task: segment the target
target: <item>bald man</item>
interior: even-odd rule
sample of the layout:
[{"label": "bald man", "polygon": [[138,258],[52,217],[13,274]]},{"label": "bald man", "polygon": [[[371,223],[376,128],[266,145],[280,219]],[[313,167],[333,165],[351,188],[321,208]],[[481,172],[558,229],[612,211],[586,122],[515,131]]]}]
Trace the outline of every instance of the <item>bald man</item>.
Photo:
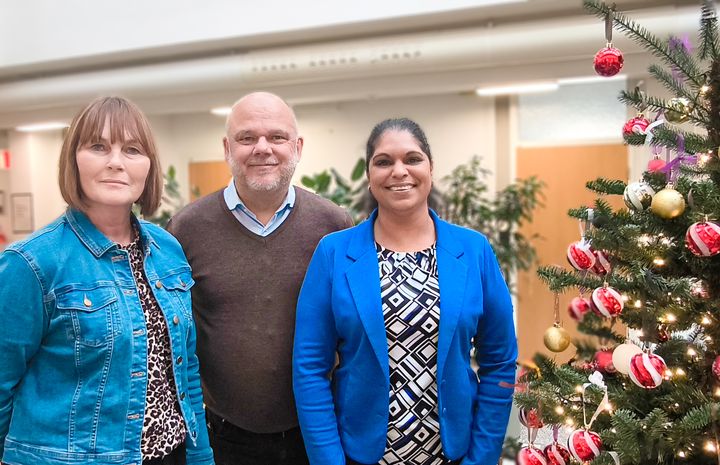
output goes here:
[{"label": "bald man", "polygon": [[291,185],[291,179],[302,154],[303,140],[299,135],[294,111],[275,94],[258,92],[244,96],[234,104],[226,122],[226,135],[223,140],[224,154],[233,176],[228,186],[187,206],[172,219],[168,227],[181,243],[193,270],[192,302],[197,330],[197,350],[211,442],[217,465],[245,465],[308,464],[298,423],[292,389],[291,366],[296,302],[308,263],[319,240],[328,233],[351,226],[352,220],[346,211],[308,191]]}]

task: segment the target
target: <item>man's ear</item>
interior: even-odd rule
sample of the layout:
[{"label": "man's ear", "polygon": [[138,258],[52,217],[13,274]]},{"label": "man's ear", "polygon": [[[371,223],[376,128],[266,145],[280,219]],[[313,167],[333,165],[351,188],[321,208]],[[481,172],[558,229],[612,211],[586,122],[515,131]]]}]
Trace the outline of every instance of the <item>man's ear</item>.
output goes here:
[{"label": "man's ear", "polygon": [[229,146],[229,142],[227,137],[223,137],[223,141],[224,157],[226,161],[229,161],[230,151]]},{"label": "man's ear", "polygon": [[296,147],[297,155],[298,159],[300,159],[302,154],[302,150],[304,142],[304,140],[302,137],[298,137],[296,141]]}]

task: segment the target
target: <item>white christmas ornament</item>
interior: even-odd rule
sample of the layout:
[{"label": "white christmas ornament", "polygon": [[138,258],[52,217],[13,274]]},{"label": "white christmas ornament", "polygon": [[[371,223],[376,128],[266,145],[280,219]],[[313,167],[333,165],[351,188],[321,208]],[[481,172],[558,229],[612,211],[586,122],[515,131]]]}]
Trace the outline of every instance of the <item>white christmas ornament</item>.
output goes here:
[{"label": "white christmas ornament", "polygon": [[613,364],[618,372],[623,374],[628,375],[630,371],[630,365],[632,357],[642,352],[642,349],[633,343],[625,343],[619,345],[613,350],[612,359]]}]

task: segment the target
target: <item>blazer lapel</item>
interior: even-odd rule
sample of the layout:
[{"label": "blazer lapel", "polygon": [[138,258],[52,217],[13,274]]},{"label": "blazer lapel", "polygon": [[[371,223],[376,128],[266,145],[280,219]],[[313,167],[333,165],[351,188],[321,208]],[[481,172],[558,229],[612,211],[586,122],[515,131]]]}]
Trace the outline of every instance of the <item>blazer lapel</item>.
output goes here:
[{"label": "blazer lapel", "polygon": [[373,350],[384,373],[389,374],[389,364],[387,340],[382,308],[379,272],[376,249],[374,245],[373,226],[376,213],[373,213],[370,218],[362,223],[357,227],[348,247],[347,256],[356,261],[351,264],[346,272],[346,276],[351,293],[363,325]]},{"label": "blazer lapel", "polygon": [[445,363],[463,306],[467,277],[467,265],[459,259],[463,254],[463,250],[453,236],[448,224],[439,219],[435,213],[431,212],[436,227],[437,241],[436,247],[440,294],[440,322],[437,361],[437,379],[442,380]]}]

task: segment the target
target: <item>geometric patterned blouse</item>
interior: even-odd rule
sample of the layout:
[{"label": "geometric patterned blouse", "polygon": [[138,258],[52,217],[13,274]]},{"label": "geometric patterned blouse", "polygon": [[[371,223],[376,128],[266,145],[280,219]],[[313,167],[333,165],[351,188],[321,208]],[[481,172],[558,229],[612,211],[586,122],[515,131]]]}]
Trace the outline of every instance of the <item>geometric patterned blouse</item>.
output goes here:
[{"label": "geometric patterned blouse", "polygon": [[134,276],[147,330],[147,383],[145,409],[141,439],[141,451],[143,460],[165,457],[185,441],[186,428],[178,403],[175,385],[170,341],[165,317],[150,289],[150,286],[144,272],[144,260],[139,235],[135,230],[135,238],[129,245],[120,247],[128,251],[131,268]]},{"label": "geometric patterned blouse", "polygon": [[441,465],[452,463],[443,456],[438,419],[436,372],[437,364],[437,347],[440,317],[438,276],[435,245],[422,251],[412,253],[394,252],[376,243],[379,266],[382,304],[389,353],[390,385],[390,410],[386,451],[379,464],[384,465],[408,464]]}]

